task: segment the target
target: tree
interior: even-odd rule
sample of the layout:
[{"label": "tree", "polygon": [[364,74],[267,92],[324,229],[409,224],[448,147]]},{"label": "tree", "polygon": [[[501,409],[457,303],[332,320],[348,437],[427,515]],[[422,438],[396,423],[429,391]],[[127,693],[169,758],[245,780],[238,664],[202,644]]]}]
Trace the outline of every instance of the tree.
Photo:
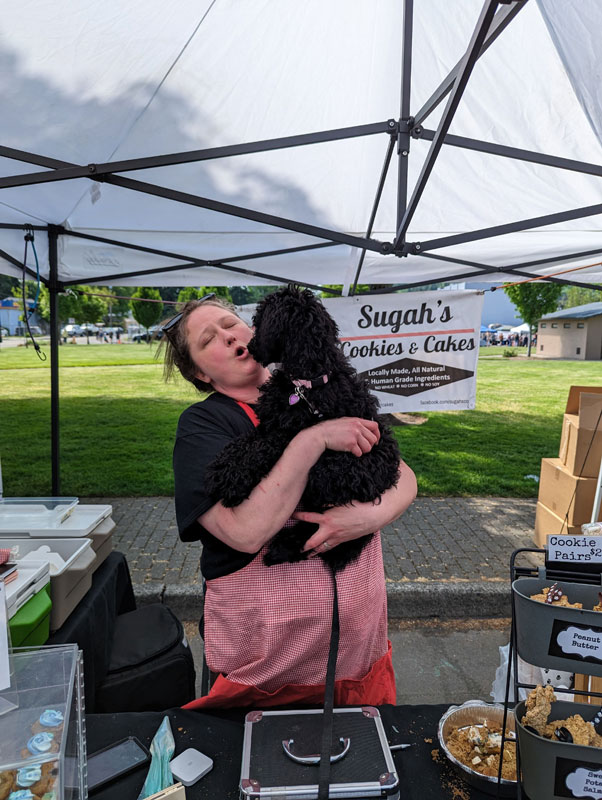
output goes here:
[{"label": "tree", "polygon": [[212,293],[221,298],[233,304],[233,301],[229,287],[185,287],[180,290],[177,297],[177,302],[183,304],[191,300],[196,300],[201,298],[207,294]]},{"label": "tree", "polygon": [[542,316],[557,309],[559,299],[562,292],[562,285],[554,283],[545,283],[541,281],[537,281],[503,287],[505,292],[518,311],[523,320],[529,325],[529,336],[528,357],[531,353],[531,340],[538,321]]},{"label": "tree", "polygon": [[18,279],[13,277],[4,275],[0,275],[0,300],[10,296],[14,296],[14,289],[18,287]]},{"label": "tree", "polygon": [[[94,296],[97,292],[97,288],[86,285],[72,286],[72,290],[58,296],[58,314],[60,323],[66,323],[71,319],[78,324],[87,323],[95,323],[101,320],[106,310],[106,302],[101,298]],[[48,288],[41,285],[38,309],[38,313],[43,320],[50,321],[50,297]]]},{"label": "tree", "polygon": [[98,286],[93,288],[95,292],[107,297],[100,298],[104,304],[103,317],[104,322],[111,326],[116,322],[120,322],[128,315],[130,308],[130,303],[129,299],[118,299],[121,297],[129,298],[131,294],[131,287],[107,286]]},{"label": "tree", "polygon": [[[93,287],[87,290],[85,287],[79,287],[82,291],[79,298],[78,307],[75,316],[76,322],[93,324],[101,320],[107,308],[106,302],[102,299],[90,293]],[[89,344],[89,328],[86,328],[87,343]]]},{"label": "tree", "polygon": [[[79,302],[79,297],[75,292],[70,292],[58,295],[58,312],[59,322],[63,323],[67,322],[70,318],[76,319]],[[50,295],[47,287],[41,285],[38,309],[38,313],[41,318],[49,322],[50,320]]]},{"label": "tree", "polygon": [[[29,281],[25,280],[25,294],[27,299],[35,299],[37,292],[37,281]],[[8,278],[8,280],[15,280],[10,293],[13,297],[22,298],[22,281],[17,279],[12,279]]]},{"label": "tree", "polygon": [[191,300],[197,300],[201,295],[199,289],[189,286],[190,287],[185,287],[180,290],[177,296],[177,302],[180,304],[184,304]]},{"label": "tree", "polygon": [[598,289],[573,286],[563,287],[562,294],[560,300],[559,306],[563,309],[602,301],[602,291]]},{"label": "tree", "polygon": [[[370,291],[371,286],[367,284],[358,284],[356,288],[355,294],[360,294]],[[325,299],[335,297],[339,295],[331,292],[326,291],[318,292],[318,296]],[[329,288],[337,291],[340,293],[342,290],[342,285],[337,285],[321,284],[325,288]]]},{"label": "tree", "polygon": [[222,299],[230,303],[233,303],[232,296],[231,297],[230,287],[224,286],[215,287],[211,286],[203,286],[199,287],[200,297],[201,297],[209,293],[214,293],[217,297]]},{"label": "tree", "polygon": [[148,330],[151,326],[159,322],[163,314],[163,305],[159,302],[146,302],[146,300],[156,300],[161,301],[161,295],[157,289],[150,287],[139,287],[132,293],[132,297],[141,299],[132,299],[130,303],[134,319],[141,325]]},{"label": "tree", "polygon": [[260,286],[240,286],[230,287],[232,302],[236,305],[242,305],[260,302],[265,296],[277,290],[278,286],[274,285],[262,285]]}]

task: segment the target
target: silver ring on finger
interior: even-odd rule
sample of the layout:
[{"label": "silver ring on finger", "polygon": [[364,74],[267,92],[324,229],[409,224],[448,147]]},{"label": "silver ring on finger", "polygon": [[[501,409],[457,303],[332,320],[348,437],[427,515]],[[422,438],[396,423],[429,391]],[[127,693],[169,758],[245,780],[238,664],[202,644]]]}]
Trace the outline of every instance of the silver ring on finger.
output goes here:
[{"label": "silver ring on finger", "polygon": [[322,546],[324,550],[328,550],[331,546],[328,541],[324,541],[322,544]]}]

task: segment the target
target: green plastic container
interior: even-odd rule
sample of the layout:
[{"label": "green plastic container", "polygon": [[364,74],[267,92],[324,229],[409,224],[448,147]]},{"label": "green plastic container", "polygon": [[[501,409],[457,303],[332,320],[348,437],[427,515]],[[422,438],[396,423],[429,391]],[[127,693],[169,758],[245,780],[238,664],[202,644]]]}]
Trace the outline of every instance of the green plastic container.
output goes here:
[{"label": "green plastic container", "polygon": [[24,604],[9,621],[9,627],[11,636],[12,646],[17,647],[36,646],[45,644],[49,636],[50,616],[52,605],[50,595],[50,584],[47,584]]}]

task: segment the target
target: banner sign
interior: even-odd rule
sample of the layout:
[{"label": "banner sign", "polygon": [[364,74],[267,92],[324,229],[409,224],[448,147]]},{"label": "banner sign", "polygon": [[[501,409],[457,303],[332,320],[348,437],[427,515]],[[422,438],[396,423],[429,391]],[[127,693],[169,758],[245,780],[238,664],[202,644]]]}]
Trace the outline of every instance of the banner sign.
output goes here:
[{"label": "banner sign", "polygon": [[460,410],[474,408],[476,395],[476,370],[479,351],[480,328],[483,294],[475,291],[454,291],[441,290],[434,292],[410,292],[386,295],[369,295],[326,299],[322,302],[338,324],[343,352],[349,358],[360,376],[366,379],[373,393],[377,396],[383,413],[406,411]]}]

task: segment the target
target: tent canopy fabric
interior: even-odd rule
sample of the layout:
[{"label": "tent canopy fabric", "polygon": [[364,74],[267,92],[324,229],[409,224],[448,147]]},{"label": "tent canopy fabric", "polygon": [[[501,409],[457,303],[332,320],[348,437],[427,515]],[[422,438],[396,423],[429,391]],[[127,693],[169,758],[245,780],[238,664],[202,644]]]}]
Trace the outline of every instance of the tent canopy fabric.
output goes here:
[{"label": "tent canopy fabric", "polygon": [[[36,226],[35,239],[43,279],[49,277],[49,248],[44,226],[57,225],[74,234],[58,236],[58,281],[134,285],[227,285],[283,282],[353,284],[362,250],[351,242],[311,234],[306,225],[365,239],[390,141],[395,143],[370,237],[359,282],[390,286],[452,280],[471,275],[496,284],[508,279],[506,268],[522,264],[525,275],[548,275],[602,261],[602,113],[598,32],[602,23],[602,8],[598,0],[523,0],[499,5],[498,15],[521,9],[476,62],[404,238],[405,253],[385,254],[377,244],[394,242],[400,225],[398,171],[407,165],[408,199],[419,181],[447,104],[445,99],[404,139],[386,130],[401,118],[404,3],[400,0],[331,1],[259,0],[249,4],[228,0],[139,0],[57,4],[48,0],[6,0],[0,22],[0,91],[3,120],[0,138],[0,272],[19,276],[25,223]],[[405,0],[406,21],[413,9],[410,116],[415,116],[468,49],[484,1]],[[116,182],[90,180],[93,168],[84,177],[22,185],[1,184],[11,176],[262,141],[378,123],[379,130],[368,135],[116,173]],[[466,139],[579,162],[577,171],[465,147]],[[216,202],[293,221],[288,228],[216,210]],[[187,203],[131,188],[130,181],[166,187],[198,200]],[[602,284],[601,265],[562,274],[562,280]],[[462,241],[462,234],[531,219],[519,229]],[[572,218],[545,225],[538,218],[587,207]],[[248,256],[319,244],[330,246],[275,255]],[[122,241],[118,247],[86,236]]]}]

